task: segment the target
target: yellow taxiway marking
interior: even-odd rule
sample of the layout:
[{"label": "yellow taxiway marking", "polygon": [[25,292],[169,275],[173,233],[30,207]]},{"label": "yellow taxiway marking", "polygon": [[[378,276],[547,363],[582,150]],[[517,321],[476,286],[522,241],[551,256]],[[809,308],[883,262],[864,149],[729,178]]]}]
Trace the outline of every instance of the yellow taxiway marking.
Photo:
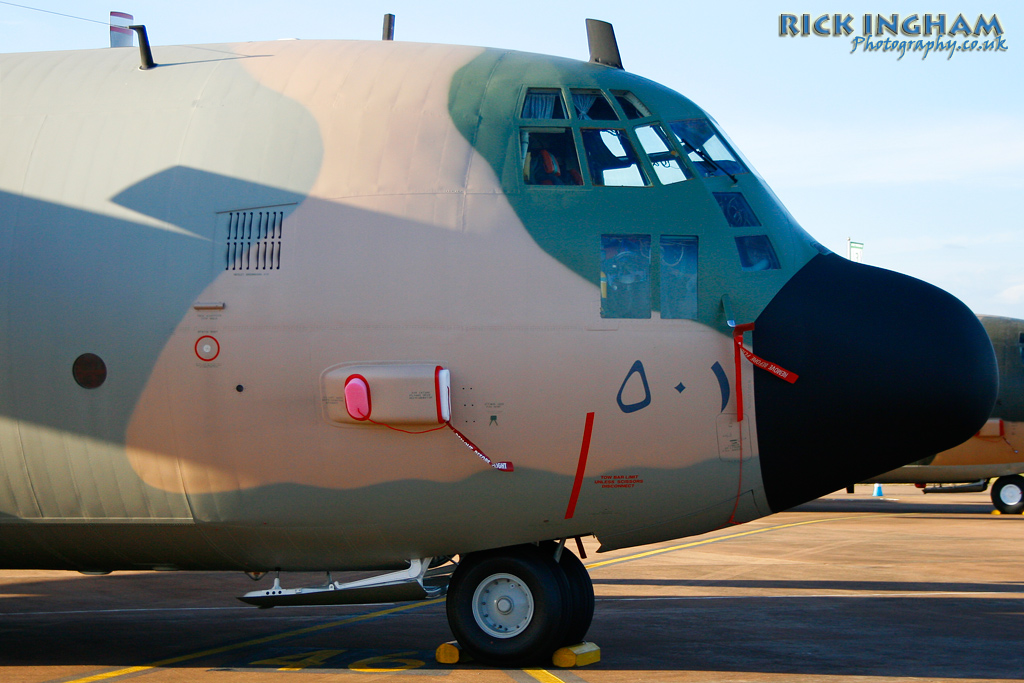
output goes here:
[{"label": "yellow taxiway marking", "polygon": [[890,515],[854,515],[856,516],[826,518],[790,523],[705,539],[688,543],[647,551],[626,556],[593,563],[585,564],[588,570],[619,563],[693,547],[782,529],[831,521],[840,521],[852,519],[858,519],[868,516],[892,516]]},{"label": "yellow taxiway marking", "polygon": [[[444,598],[437,599],[404,605],[327,623],[272,635],[224,646],[178,656],[143,665],[125,668],[68,681],[65,683],[94,683],[192,660],[333,628],[443,602]],[[607,560],[586,565],[588,569],[592,569],[683,549],[777,530],[830,521],[839,521],[880,515],[857,515],[847,517],[818,519],[773,526],[686,543]],[[523,669],[526,673],[542,683],[564,683],[560,678],[543,669]]]},{"label": "yellow taxiway marking", "polygon": [[90,683],[107,680],[192,660],[302,635],[360,622],[396,613],[443,602],[444,598],[433,599],[400,606],[317,625],[271,635],[242,642],[178,656],[143,665],[115,670],[69,681],[65,683]]}]

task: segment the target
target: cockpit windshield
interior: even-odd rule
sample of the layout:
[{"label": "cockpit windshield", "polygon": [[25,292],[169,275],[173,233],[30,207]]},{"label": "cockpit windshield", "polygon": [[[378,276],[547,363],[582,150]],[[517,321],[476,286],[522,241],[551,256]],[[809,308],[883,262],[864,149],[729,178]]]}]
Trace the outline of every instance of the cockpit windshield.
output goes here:
[{"label": "cockpit windshield", "polygon": [[693,165],[703,177],[740,174],[749,172],[745,166],[728,147],[709,121],[705,119],[688,119],[669,123],[670,128],[680,141]]}]

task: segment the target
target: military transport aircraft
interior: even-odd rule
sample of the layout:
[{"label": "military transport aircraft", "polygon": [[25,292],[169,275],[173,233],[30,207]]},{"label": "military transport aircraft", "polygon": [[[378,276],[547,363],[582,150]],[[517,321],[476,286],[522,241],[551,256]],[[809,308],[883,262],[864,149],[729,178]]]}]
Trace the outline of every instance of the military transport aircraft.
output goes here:
[{"label": "military transport aircraft", "polygon": [[[605,551],[701,533],[768,515],[958,444],[984,425],[996,397],[997,373],[992,347],[976,317],[954,297],[924,282],[839,258],[804,232],[707,113],[679,93],[624,70],[609,25],[592,21],[590,62],[497,49],[384,41],[284,41],[142,49],[127,48],[0,55],[0,460],[0,567],[105,571],[134,569],[265,571],[387,570],[366,582],[256,591],[244,597],[257,605],[356,602],[446,594],[450,625],[464,648],[483,662],[529,663],[583,637],[593,616],[593,585],[565,540],[593,533]],[[459,561],[449,581],[438,564],[456,555]]]},{"label": "military transport aircraft", "polygon": [[987,490],[990,479],[995,479],[990,493],[994,506],[1002,513],[1014,514],[1024,512],[1024,427],[1024,320],[996,316],[980,315],[980,321],[991,338],[997,358],[999,373],[999,392],[991,417],[976,435],[958,446],[892,471],[868,479],[867,483],[915,483],[926,492],[977,492]]}]

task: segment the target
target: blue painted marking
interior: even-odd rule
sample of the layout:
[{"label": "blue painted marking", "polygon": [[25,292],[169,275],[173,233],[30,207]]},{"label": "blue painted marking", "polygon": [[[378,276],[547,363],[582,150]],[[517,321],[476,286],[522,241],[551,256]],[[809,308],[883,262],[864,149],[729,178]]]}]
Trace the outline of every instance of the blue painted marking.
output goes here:
[{"label": "blue painted marking", "polygon": [[719,362],[716,361],[711,368],[718,379],[722,396],[722,400],[720,412],[724,411],[729,402],[730,394],[730,387],[728,378]]},{"label": "blue painted marking", "polygon": [[[620,387],[617,397],[617,401],[620,408],[624,413],[631,413],[642,409],[650,405],[652,399],[648,382],[642,362],[638,359],[632,366],[625,379]],[[645,395],[641,401],[627,405],[622,402],[622,395],[627,383],[634,374],[639,374],[643,384]]]},{"label": "blue painted marking", "polygon": [[674,388],[678,391],[676,392],[682,393],[685,389],[686,388],[681,382],[675,387]]}]

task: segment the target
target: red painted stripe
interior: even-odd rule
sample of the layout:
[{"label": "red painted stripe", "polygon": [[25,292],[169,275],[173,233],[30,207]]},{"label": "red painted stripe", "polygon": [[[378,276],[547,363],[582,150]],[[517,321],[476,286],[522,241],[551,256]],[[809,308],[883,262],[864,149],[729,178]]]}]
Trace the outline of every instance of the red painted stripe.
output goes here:
[{"label": "red painted stripe", "polygon": [[594,418],[594,412],[587,413],[583,438],[576,474],[572,491],[565,515],[565,519],[569,519],[574,516],[575,510],[585,471],[591,440]]},{"label": "red painted stripe", "polygon": [[110,16],[114,17],[118,17],[128,19],[133,19],[133,15],[117,11],[111,11]]},{"label": "red painted stripe", "polygon": [[113,25],[110,26],[110,31],[114,33],[127,34],[132,34],[132,31],[126,28],[121,27]]}]

